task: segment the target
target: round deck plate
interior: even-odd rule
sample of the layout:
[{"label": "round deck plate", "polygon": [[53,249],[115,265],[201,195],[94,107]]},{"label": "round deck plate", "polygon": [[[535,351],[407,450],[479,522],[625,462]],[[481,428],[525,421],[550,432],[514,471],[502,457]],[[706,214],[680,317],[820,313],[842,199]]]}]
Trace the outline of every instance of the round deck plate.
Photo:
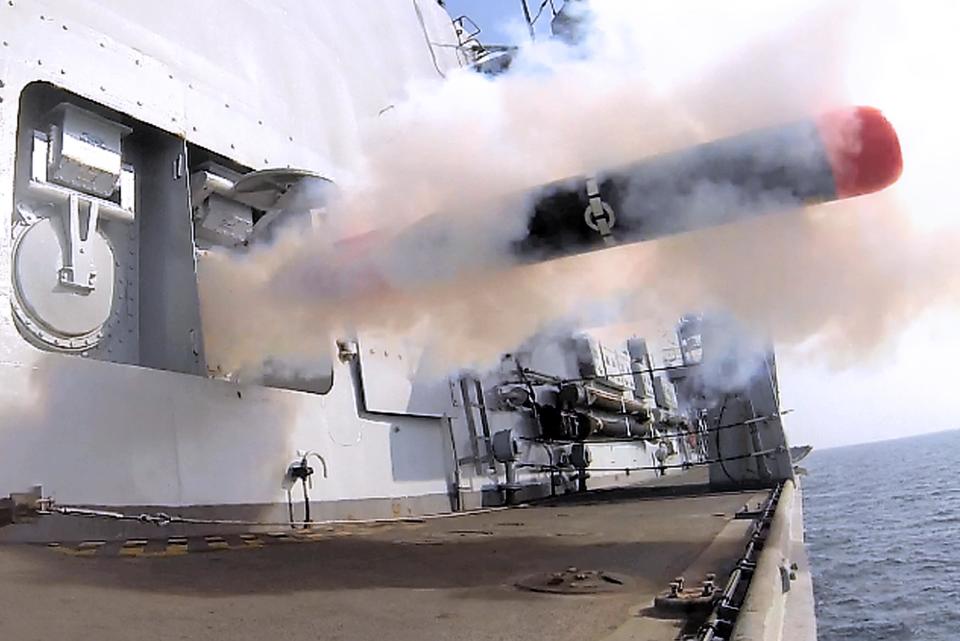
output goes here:
[{"label": "round deck plate", "polygon": [[623,591],[629,589],[632,585],[630,578],[624,575],[598,570],[585,570],[574,568],[569,568],[563,571],[537,574],[522,578],[516,582],[516,586],[522,589],[538,592],[562,594],[593,594]]}]

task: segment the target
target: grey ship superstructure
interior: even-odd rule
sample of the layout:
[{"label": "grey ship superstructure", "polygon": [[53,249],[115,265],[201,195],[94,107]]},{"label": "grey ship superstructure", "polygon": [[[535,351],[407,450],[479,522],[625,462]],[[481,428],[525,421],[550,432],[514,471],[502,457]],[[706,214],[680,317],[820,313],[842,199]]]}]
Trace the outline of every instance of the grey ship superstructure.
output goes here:
[{"label": "grey ship superstructure", "polygon": [[[268,594],[269,584],[243,578],[247,570],[278,583],[354,638],[372,633],[368,622],[380,603],[401,622],[386,638],[475,638],[649,635],[643,638],[815,638],[810,581],[803,550],[801,502],[782,425],[773,352],[753,349],[750,377],[732,376],[742,352],[728,350],[734,331],[722,317],[687,316],[664,337],[608,339],[602,330],[528,342],[487,373],[439,380],[421,368],[424,347],[403,336],[370,331],[328,338],[331,361],[312,376],[276,373],[254,384],[233,381],[207,346],[196,266],[211,249],[235,247],[269,233],[286,196],[300,185],[334,184],[358,123],[395,102],[408,82],[471,65],[486,72],[508,67],[510,48],[489,48],[434,0],[231,3],[54,2],[17,0],[0,6],[0,211],[9,232],[0,250],[3,290],[9,303],[0,316],[0,489],[9,494],[1,537],[8,542],[42,542],[77,553],[187,549],[198,536],[205,547],[247,547],[272,535],[306,545],[248,553],[281,555],[283,562],[229,560],[225,583],[205,586],[218,595],[232,580]],[[633,217],[623,191],[647,171],[642,163],[544,190],[517,256],[533,261],[681,232],[696,225],[647,210]],[[757,139],[744,137],[712,147],[688,180],[735,168],[725,181],[757,169],[747,152]],[[845,196],[825,154],[799,191],[780,188],[784,206]],[[62,557],[61,581],[101,581],[103,569]],[[784,146],[817,130],[802,122],[761,141]],[[198,576],[211,577],[208,558],[187,555]],[[24,590],[25,598],[48,599],[55,585]],[[761,212],[721,212],[713,225]],[[430,604],[401,590],[434,590]],[[313,570],[294,588],[294,566]],[[580,594],[584,601],[551,600],[554,593]],[[376,54],[357,58],[358,40]],[[352,589],[356,600],[335,606]],[[86,596],[98,603],[100,585]]]}]

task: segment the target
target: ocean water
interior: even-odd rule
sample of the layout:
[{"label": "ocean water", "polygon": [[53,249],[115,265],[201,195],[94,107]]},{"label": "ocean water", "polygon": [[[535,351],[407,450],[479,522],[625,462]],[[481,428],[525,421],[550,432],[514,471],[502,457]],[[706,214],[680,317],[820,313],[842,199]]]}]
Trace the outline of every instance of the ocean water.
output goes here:
[{"label": "ocean water", "polygon": [[883,442],[816,451],[800,464],[810,472],[803,480],[807,543],[814,572],[819,641],[863,640],[868,641],[960,641],[960,430]]}]

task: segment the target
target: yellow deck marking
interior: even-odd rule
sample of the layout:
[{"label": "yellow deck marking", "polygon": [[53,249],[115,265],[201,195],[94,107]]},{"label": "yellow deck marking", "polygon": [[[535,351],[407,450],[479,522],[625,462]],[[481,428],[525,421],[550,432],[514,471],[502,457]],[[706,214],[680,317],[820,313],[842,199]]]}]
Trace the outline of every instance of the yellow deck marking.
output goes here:
[{"label": "yellow deck marking", "polygon": [[148,543],[147,539],[132,539],[124,542],[121,547],[118,553],[119,556],[130,557],[142,556]]}]

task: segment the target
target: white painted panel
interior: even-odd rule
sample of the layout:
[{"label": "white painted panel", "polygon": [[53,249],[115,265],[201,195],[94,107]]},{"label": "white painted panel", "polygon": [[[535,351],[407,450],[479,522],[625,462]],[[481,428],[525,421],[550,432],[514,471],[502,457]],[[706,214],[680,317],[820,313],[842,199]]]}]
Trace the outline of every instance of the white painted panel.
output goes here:
[{"label": "white painted panel", "polygon": [[[429,38],[425,38],[411,2],[404,0],[327,0],[322,3],[233,1],[145,3],[138,0],[80,0],[71,3],[19,0],[0,11],[0,67],[0,223],[9,229],[16,106],[23,85],[38,80],[50,82],[254,167],[293,165],[321,171],[351,165],[359,123],[403,96],[410,82],[439,79],[426,40],[448,44],[454,36],[446,13],[432,0],[420,0]],[[0,237],[0,491],[15,491],[37,482],[63,503],[187,505],[283,501],[278,478],[297,449],[318,449],[328,460],[331,478],[315,483],[316,500],[420,495],[446,492],[446,456],[440,422],[359,418],[347,365],[337,363],[335,390],[323,397],[280,390],[238,387],[222,381],[42,353],[25,344],[12,325],[9,303],[9,236]],[[405,376],[408,389],[381,406],[420,413],[441,413],[451,406],[446,382],[408,366],[381,367],[389,357],[367,369],[385,378]],[[453,49],[438,46],[435,51],[441,71],[456,65]]]},{"label": "white painted panel", "polygon": [[169,423],[174,401],[169,389],[145,385],[140,377],[124,375],[126,367],[69,357],[46,354],[33,361],[3,363],[0,367],[0,402],[5,410],[0,416],[0,450],[3,460],[0,470],[0,486],[3,492],[18,491],[33,483],[42,484],[45,491],[60,501],[108,504],[178,504],[181,499],[175,435],[171,430],[157,428]]},{"label": "white painted panel", "polygon": [[143,2],[139,0],[77,0],[69,3],[31,0],[0,5],[0,36],[11,44],[0,56],[15,55],[29,79],[44,79],[184,137],[251,167],[299,166],[331,175],[333,168],[354,165],[360,120],[376,118],[380,110],[403,99],[411,81],[440,81],[443,72],[459,65],[453,47],[431,46],[427,43],[456,44],[456,38],[447,13],[432,0],[418,0],[423,20],[422,26],[411,0],[327,0],[323,2],[234,0]]},{"label": "white painted panel", "polygon": [[[446,493],[448,459],[441,422],[406,419],[376,421],[358,419],[345,364],[336,373],[342,382],[327,396],[235,384],[188,375],[45,353],[26,347],[0,363],[0,443],[0,486],[3,492],[19,491],[38,483],[59,502],[116,505],[188,505],[278,502],[285,500],[280,484],[283,472],[298,449],[315,450],[327,459],[329,479],[316,478],[313,495],[317,501]],[[357,439],[347,444],[333,438],[332,422],[355,433]]]},{"label": "white painted panel", "polygon": [[418,414],[441,416],[451,410],[451,394],[449,380],[442,373],[428,369],[423,346],[401,337],[370,332],[360,333],[358,341],[365,397],[368,409],[373,411]]},{"label": "white painted panel", "polygon": [[[185,502],[192,504],[211,504],[275,501],[287,465],[299,448],[292,437],[304,409],[304,395],[290,392],[284,393],[253,386],[238,387],[221,382],[180,375],[170,378],[172,396],[176,399],[171,409],[172,429],[176,435],[178,464]],[[313,418],[318,429],[326,425],[322,416]]]}]

